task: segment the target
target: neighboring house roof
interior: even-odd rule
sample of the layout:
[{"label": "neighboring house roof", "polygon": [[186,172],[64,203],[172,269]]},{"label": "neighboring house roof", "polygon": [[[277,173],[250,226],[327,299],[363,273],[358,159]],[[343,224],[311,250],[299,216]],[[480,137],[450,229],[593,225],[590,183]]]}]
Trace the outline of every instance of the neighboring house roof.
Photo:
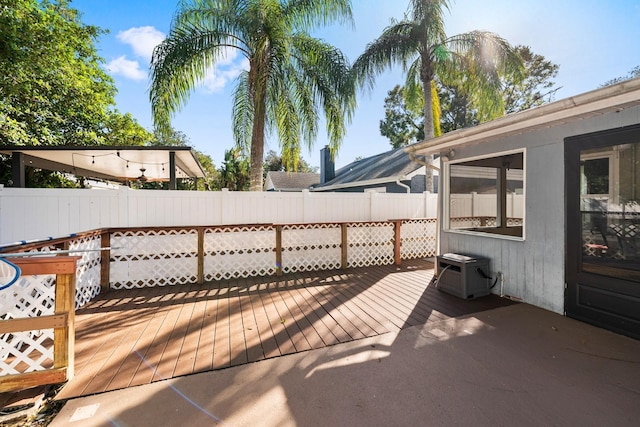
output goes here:
[{"label": "neighboring house roof", "polygon": [[445,154],[450,153],[454,155],[453,148],[462,146],[471,145],[552,126],[557,124],[573,122],[589,117],[603,114],[609,112],[619,112],[626,108],[640,104],[640,78],[636,78],[613,85],[523,111],[510,114],[505,116],[479,125],[450,132],[440,137],[410,145],[404,149],[411,155],[421,155],[437,153]]},{"label": "neighboring house roof", "polygon": [[409,179],[418,172],[423,173],[424,166],[418,162],[412,161],[402,148],[400,148],[353,162],[337,170],[335,178],[328,182],[314,187],[312,191],[330,191],[342,188],[359,187],[371,185],[375,185]]},{"label": "neighboring house roof", "polygon": [[320,182],[320,173],[305,173],[273,171],[268,171],[264,187],[265,191],[281,191],[286,192],[301,191],[307,189]]}]

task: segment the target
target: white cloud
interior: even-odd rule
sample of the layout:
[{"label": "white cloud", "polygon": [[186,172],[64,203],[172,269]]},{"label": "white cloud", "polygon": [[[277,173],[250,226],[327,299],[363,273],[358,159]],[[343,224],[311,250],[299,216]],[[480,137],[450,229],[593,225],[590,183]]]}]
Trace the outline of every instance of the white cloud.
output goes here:
[{"label": "white cloud", "polygon": [[136,55],[142,57],[148,62],[151,58],[153,51],[153,49],[165,39],[165,35],[152,26],[144,26],[142,27],[133,27],[125,31],[121,31],[117,34],[117,38],[124,43],[130,45]]},{"label": "white cloud", "polygon": [[217,65],[224,66],[233,64],[238,55],[238,50],[230,47],[226,47],[221,50],[220,54],[218,54],[216,61]]},{"label": "white cloud", "polygon": [[134,80],[144,80],[148,77],[146,73],[140,69],[140,64],[136,61],[128,60],[125,56],[121,56],[109,62],[106,66],[107,71],[112,74],[117,75],[121,75],[127,78]]},{"label": "white cloud", "polygon": [[[240,74],[244,69],[248,70],[249,64],[247,60],[238,61],[238,50],[233,48],[224,48],[216,59],[216,66],[211,69],[203,80],[201,86],[205,93],[214,93],[223,90],[226,85]],[[133,27],[117,34],[118,40],[132,47],[134,54],[149,63],[154,48],[165,39],[165,35],[152,26],[143,26],[141,27]],[[133,60],[129,60],[124,55],[107,64],[107,69],[110,73],[123,76],[133,80],[144,80],[147,76],[146,71],[140,70],[140,62]]]},{"label": "white cloud", "polygon": [[213,93],[221,91],[226,85],[228,83],[233,80],[244,70],[249,70],[249,62],[246,58],[239,62],[234,61],[237,57],[237,51],[233,50],[227,50],[224,54],[219,57],[217,61],[216,67],[209,70],[202,83],[205,93]]}]

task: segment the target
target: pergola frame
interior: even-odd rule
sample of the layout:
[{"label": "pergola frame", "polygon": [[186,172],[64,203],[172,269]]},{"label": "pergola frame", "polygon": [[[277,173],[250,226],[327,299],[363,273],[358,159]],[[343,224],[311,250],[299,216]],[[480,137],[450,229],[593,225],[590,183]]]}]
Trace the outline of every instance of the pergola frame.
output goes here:
[{"label": "pergola frame", "polygon": [[12,174],[14,187],[26,187],[25,172],[26,166],[72,174],[78,176],[125,183],[130,181],[141,180],[145,182],[169,182],[169,189],[173,190],[177,189],[177,178],[191,178],[195,180],[206,176],[191,147],[174,146],[80,146],[0,146],[0,154],[12,155]]}]

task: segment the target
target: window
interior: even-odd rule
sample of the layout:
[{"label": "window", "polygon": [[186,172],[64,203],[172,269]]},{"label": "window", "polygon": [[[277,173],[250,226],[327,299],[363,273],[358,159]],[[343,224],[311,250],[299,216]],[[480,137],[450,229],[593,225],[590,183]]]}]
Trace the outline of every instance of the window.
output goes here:
[{"label": "window", "polygon": [[580,204],[581,224],[580,237],[582,249],[582,270],[595,274],[612,275],[638,281],[640,277],[640,252],[639,248],[640,238],[640,173],[637,166],[640,155],[640,143],[617,144],[617,140],[614,136],[609,143],[614,145],[580,150]]},{"label": "window", "polygon": [[488,158],[477,159],[450,164],[448,170],[448,189],[446,193],[445,216],[446,220],[445,227],[451,230],[464,230],[522,237],[524,221],[524,156],[523,152],[519,152]]}]

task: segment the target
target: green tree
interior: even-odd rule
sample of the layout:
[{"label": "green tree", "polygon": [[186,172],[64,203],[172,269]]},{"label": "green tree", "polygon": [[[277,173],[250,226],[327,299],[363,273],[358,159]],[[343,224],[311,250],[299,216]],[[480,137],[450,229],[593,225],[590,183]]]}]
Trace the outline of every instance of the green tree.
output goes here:
[{"label": "green tree", "polygon": [[[548,60],[543,56],[532,52],[530,47],[518,45],[514,48],[523,61],[523,69],[515,75],[511,73],[507,73],[501,76],[503,90],[501,91],[506,113],[511,113],[521,111],[550,102],[554,99],[556,93],[559,89],[553,80],[557,75],[559,66]],[[457,84],[453,82],[447,85],[439,83],[439,94],[442,110],[442,127],[445,132],[476,125],[482,121],[477,109],[473,103],[463,84]]]},{"label": "green tree", "polygon": [[523,72],[519,72],[515,75],[509,73],[502,77],[503,87],[502,96],[504,101],[506,114],[525,110],[552,101],[556,93],[560,88],[555,86],[553,79],[557,77],[559,66],[546,59],[544,56],[534,53],[529,46],[518,45],[514,49],[522,59],[524,68]]},{"label": "green tree", "polygon": [[100,143],[103,126],[106,121],[107,107],[114,103],[115,88],[112,80],[101,67],[103,60],[97,54],[94,43],[102,31],[96,27],[82,24],[77,11],[69,7],[67,1],[0,0],[0,144],[39,145],[78,144],[83,145]]},{"label": "green tree", "polygon": [[162,131],[169,126],[171,116],[185,105],[197,82],[201,81],[227,49],[234,49],[249,61],[249,70],[240,73],[234,95],[233,116],[233,129],[237,146],[250,152],[251,169],[251,191],[262,191],[263,163],[265,129],[276,130],[285,164],[296,170],[302,140],[311,147],[317,136],[319,111],[321,107],[325,115],[331,150],[335,153],[343,138],[355,104],[355,99],[347,60],[338,49],[309,36],[307,32],[320,24],[351,20],[350,0],[186,0],[181,3],[175,16],[168,36],[154,51],[151,64],[151,79],[150,96],[155,126]]},{"label": "green tree", "polygon": [[483,116],[494,117],[504,114],[504,103],[501,96],[501,75],[509,74],[516,75],[522,71],[522,61],[514,48],[496,34],[484,31],[474,31],[449,37],[445,34],[443,13],[449,6],[449,0],[411,0],[409,10],[403,21],[395,22],[384,30],[382,35],[366,47],[365,51],[354,63],[354,72],[359,81],[373,85],[375,76],[395,63],[401,63],[407,71],[405,89],[410,93],[422,92],[425,98],[424,107],[425,138],[430,139],[434,137],[432,83],[436,77],[445,82],[461,82]]},{"label": "green tree", "polygon": [[[504,104],[500,93],[501,83],[500,75],[511,73],[516,75],[522,67],[522,61],[513,48],[503,39],[496,34],[484,31],[474,31],[448,37],[444,30],[444,11],[449,9],[450,0],[410,0],[408,11],[403,21],[392,21],[392,25],[384,29],[380,37],[367,45],[364,52],[353,64],[354,77],[361,83],[373,87],[375,76],[396,63],[403,65],[406,72],[405,90],[411,95],[421,91],[424,95],[424,119],[425,139],[434,138],[433,91],[433,81],[437,77],[442,81],[464,81],[465,89],[478,109],[479,113],[482,117],[491,118],[504,114]],[[432,186],[432,171],[428,168],[427,187]]]},{"label": "green tree", "polygon": [[171,128],[162,132],[155,130],[153,135],[154,137],[153,141],[153,145],[164,146],[190,146],[191,142],[187,135],[183,132]]},{"label": "green tree", "polygon": [[140,125],[134,117],[129,113],[123,114],[116,110],[107,110],[105,114],[103,125],[100,132],[98,143],[106,145],[125,146],[147,145],[154,140],[154,135]]},{"label": "green tree", "polygon": [[[553,80],[557,75],[559,67],[541,55],[533,53],[528,46],[516,46],[515,49],[523,60],[523,71],[517,75],[507,74],[501,76],[503,89],[502,94],[506,113],[510,113],[520,111],[552,101],[556,93],[559,89]],[[438,80],[437,85],[438,90],[437,97],[440,102],[442,132],[446,133],[457,129],[474,126],[480,123],[478,112],[464,86],[464,82],[452,82],[446,85]],[[402,104],[406,98],[396,96],[394,92],[400,91],[404,94],[404,87],[395,86],[385,101],[386,118],[392,116],[396,123],[410,122],[412,126],[422,128],[422,117],[416,119],[416,111],[407,111]],[[389,136],[381,131],[381,134],[390,138],[399,138],[400,130],[388,125]],[[417,136],[416,140],[420,140],[421,136]],[[407,138],[411,142],[415,141]]]},{"label": "green tree", "polygon": [[396,149],[414,142],[424,139],[424,117],[423,119],[421,108],[413,108],[406,100],[404,86],[396,85],[388,94],[385,100],[385,119],[380,121],[380,130],[381,134],[389,139],[393,148]]},{"label": "green tree", "polygon": [[[283,163],[282,157],[273,150],[269,150],[265,157],[263,165],[263,170],[266,179],[266,173],[269,171],[291,171],[287,169],[285,162]],[[307,161],[300,157],[297,171],[304,173],[318,173],[318,167],[311,166]]]},{"label": "green tree", "polygon": [[474,126],[479,123],[477,112],[466,93],[459,87],[455,85],[439,85],[438,95],[441,103],[441,123],[443,134],[457,129]]},{"label": "green tree", "polygon": [[[205,173],[205,178],[202,180],[198,180],[198,186],[197,190],[218,190],[223,187],[220,186],[221,176],[221,172],[215,168],[215,164],[210,156],[199,151],[195,149],[195,154]],[[197,188],[189,188],[194,190]]]},{"label": "green tree", "polygon": [[227,188],[233,191],[244,191],[249,190],[250,180],[250,176],[249,172],[250,166],[249,160],[243,155],[241,150],[238,147],[225,151],[225,158],[220,170],[218,188]]},{"label": "green tree", "polygon": [[[197,150],[193,150],[195,155],[205,174],[204,179],[197,180],[197,188],[192,179],[183,179],[177,181],[177,190],[209,190],[220,189],[220,171],[215,168],[215,164],[210,156]],[[184,132],[171,128],[163,132],[155,131],[150,141],[150,145],[163,146],[178,146],[187,147],[191,145],[190,139]],[[162,183],[148,183],[144,184],[143,188],[152,188],[169,189],[169,183],[164,182]]]}]

